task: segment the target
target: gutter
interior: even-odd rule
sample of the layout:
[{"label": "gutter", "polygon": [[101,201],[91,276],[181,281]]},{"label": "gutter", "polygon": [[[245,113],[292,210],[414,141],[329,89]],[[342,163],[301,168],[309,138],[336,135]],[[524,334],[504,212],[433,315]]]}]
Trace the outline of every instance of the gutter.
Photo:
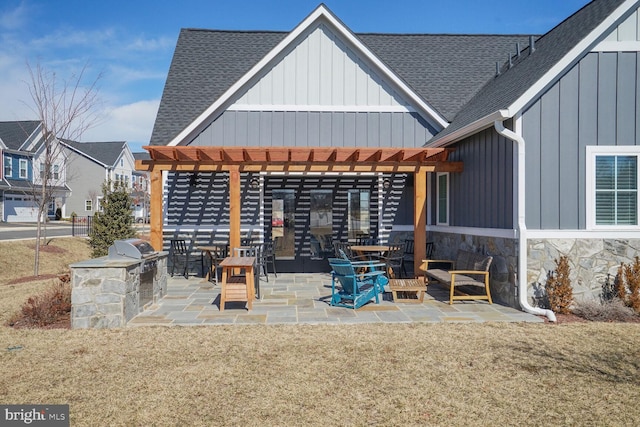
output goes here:
[{"label": "gutter", "polygon": [[547,317],[549,321],[556,322],[556,317],[552,310],[544,309],[531,306],[527,300],[527,232],[525,220],[525,141],[521,136],[510,130],[505,128],[501,120],[497,120],[493,122],[495,130],[501,135],[517,144],[518,153],[517,200],[517,207],[518,217],[517,222],[519,242],[518,273],[518,297],[521,308],[526,312],[537,315],[542,315]]}]

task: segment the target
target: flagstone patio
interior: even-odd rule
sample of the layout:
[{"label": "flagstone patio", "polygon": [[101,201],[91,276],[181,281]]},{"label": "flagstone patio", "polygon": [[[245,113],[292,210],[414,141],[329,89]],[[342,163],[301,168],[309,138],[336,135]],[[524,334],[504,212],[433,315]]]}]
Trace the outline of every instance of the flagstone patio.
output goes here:
[{"label": "flagstone patio", "polygon": [[223,312],[219,311],[220,285],[206,281],[199,277],[169,277],[166,295],[159,302],[130,320],[128,326],[159,325],[185,326],[192,325],[240,324],[327,324],[437,322],[543,322],[542,318],[497,303],[489,304],[485,301],[473,301],[457,302],[452,305],[448,304],[448,291],[436,285],[428,287],[423,303],[394,303],[390,292],[385,292],[379,304],[369,303],[357,310],[329,306],[331,291],[331,275],[327,273],[304,274],[282,273],[276,278],[270,273],[268,282],[260,278],[261,298],[255,300],[251,311],[246,310],[246,303],[228,302]]}]

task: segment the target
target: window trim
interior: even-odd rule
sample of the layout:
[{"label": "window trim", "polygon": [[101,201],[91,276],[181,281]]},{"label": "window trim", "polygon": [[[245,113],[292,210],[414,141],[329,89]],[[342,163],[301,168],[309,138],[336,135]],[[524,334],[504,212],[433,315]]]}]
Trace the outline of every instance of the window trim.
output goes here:
[{"label": "window trim", "polygon": [[13,177],[13,158],[10,156],[5,156],[3,160],[3,175],[5,178],[9,177],[9,178]]},{"label": "window trim", "polygon": [[[586,220],[586,230],[633,230],[637,231],[640,226],[640,146],[586,146],[586,168],[585,172],[586,176],[585,212]],[[596,224],[596,209],[595,205],[596,185],[595,173],[596,169],[596,156],[635,156],[637,160],[637,177],[636,190],[638,193],[636,210],[637,209],[638,224],[634,225],[600,225]]]},{"label": "window trim", "polygon": [[[93,210],[93,200],[89,199],[86,199],[85,202],[85,212],[92,212]],[[90,209],[87,209],[88,208]]]},{"label": "window trim", "polygon": [[[28,179],[28,163],[26,159],[19,158],[19,172],[18,177],[22,179]],[[23,174],[23,170],[24,172],[24,177]],[[24,164],[24,169],[23,167]]]},{"label": "window trim", "polygon": [[[436,225],[448,226],[450,222],[450,172],[437,172],[436,175]],[[446,204],[445,209],[446,221],[441,221],[440,214],[440,178],[444,176],[446,179],[446,189],[445,202]]]}]

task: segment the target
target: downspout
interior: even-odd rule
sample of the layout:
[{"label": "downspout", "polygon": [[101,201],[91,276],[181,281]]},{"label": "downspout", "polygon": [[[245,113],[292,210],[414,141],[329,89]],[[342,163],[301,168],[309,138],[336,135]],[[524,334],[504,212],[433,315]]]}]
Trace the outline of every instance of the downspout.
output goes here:
[{"label": "downspout", "polygon": [[524,311],[533,314],[546,316],[550,322],[556,322],[556,316],[551,310],[534,307],[530,305],[527,299],[527,232],[525,220],[525,141],[521,136],[510,130],[505,128],[502,121],[496,120],[494,123],[494,127],[499,134],[516,143],[518,151],[517,201],[517,207],[518,217],[517,221],[519,245],[518,268],[518,295],[520,306]]}]

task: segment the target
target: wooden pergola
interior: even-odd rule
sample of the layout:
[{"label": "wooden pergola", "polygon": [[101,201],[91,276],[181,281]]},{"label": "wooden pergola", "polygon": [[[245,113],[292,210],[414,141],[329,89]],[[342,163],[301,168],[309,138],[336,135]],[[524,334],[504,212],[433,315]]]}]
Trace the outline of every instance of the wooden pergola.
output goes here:
[{"label": "wooden pergola", "polygon": [[183,146],[144,146],[150,155],[150,160],[136,160],[136,170],[150,172],[151,178],[150,235],[152,247],[160,251],[163,245],[162,190],[162,171],[185,172],[229,172],[230,235],[229,240],[231,248],[240,246],[241,212],[241,195],[240,172],[345,172],[414,173],[414,234],[415,238],[414,271],[417,271],[426,254],[426,228],[427,172],[463,172],[463,163],[447,161],[451,149],[439,148],[366,148],[344,147],[233,147]]}]

